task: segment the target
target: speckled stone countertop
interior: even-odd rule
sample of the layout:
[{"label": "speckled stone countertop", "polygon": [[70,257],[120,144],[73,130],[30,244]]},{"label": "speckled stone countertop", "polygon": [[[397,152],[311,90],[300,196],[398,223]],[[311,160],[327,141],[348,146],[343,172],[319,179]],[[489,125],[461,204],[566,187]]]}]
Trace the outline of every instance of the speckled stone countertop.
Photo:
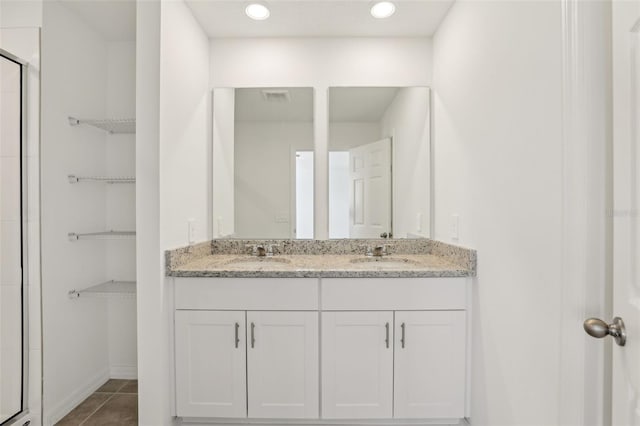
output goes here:
[{"label": "speckled stone countertop", "polygon": [[[474,250],[427,239],[401,240],[215,240],[166,252],[166,276],[181,277],[274,278],[370,278],[467,277],[476,275],[477,258]],[[255,244],[275,245],[273,257],[252,257],[247,247]],[[390,254],[380,258],[365,256],[366,246],[371,247],[386,243]]]}]

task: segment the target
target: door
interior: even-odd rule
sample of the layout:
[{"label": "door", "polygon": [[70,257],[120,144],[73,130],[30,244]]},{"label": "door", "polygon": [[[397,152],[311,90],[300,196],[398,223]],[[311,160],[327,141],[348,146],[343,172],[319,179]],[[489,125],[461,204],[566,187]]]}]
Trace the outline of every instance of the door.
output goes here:
[{"label": "door", "polygon": [[380,238],[383,233],[391,234],[391,139],[387,138],[379,141],[354,148],[349,151],[350,161],[350,238]]},{"label": "door", "polygon": [[395,315],[395,347],[394,418],[464,418],[465,396],[466,350],[465,311],[397,311]]},{"label": "door", "polygon": [[175,314],[175,350],[177,415],[183,417],[246,417],[246,366],[245,311],[200,311],[178,310]]},{"label": "door", "polygon": [[0,325],[0,423],[11,422],[27,409],[27,390],[28,338],[25,338],[25,332],[28,328],[27,314],[28,286],[27,273],[26,220],[26,180],[26,152],[23,148],[23,138],[25,133],[26,67],[19,59],[0,49]]},{"label": "door", "polygon": [[319,359],[318,312],[247,312],[248,351],[248,415],[252,418],[318,418],[319,410]]},{"label": "door", "polygon": [[622,318],[626,325],[626,346],[612,345],[612,425],[640,426],[640,138],[640,2],[636,0],[631,2],[612,2],[613,12],[613,79],[614,97],[613,101],[614,199],[614,257],[613,315]]},{"label": "door", "polygon": [[393,413],[393,312],[322,312],[322,340],[323,344],[322,367],[322,417],[328,419],[347,419],[354,418],[377,419],[391,418]]}]

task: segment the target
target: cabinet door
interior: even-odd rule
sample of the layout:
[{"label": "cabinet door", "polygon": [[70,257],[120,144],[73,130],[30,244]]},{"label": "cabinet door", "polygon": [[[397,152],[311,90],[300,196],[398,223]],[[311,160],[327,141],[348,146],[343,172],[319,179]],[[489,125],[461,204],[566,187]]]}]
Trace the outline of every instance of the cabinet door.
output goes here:
[{"label": "cabinet door", "polygon": [[395,315],[396,338],[395,353],[394,418],[464,418],[466,363],[466,321],[465,311],[397,311]]},{"label": "cabinet door", "polygon": [[246,417],[246,356],[245,311],[194,311],[178,310],[175,314],[175,347],[177,415],[184,417]]},{"label": "cabinet door", "polygon": [[319,410],[319,359],[318,312],[247,312],[248,351],[248,415],[252,418],[317,418]]},{"label": "cabinet door", "polygon": [[322,384],[323,418],[334,419],[366,418],[371,419],[392,417],[393,365],[393,312],[323,312],[322,317]]}]

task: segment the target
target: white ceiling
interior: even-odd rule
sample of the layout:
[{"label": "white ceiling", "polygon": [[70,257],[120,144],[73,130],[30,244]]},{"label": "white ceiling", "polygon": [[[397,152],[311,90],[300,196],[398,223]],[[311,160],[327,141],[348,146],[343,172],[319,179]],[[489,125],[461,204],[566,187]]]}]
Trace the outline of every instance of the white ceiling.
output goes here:
[{"label": "white ceiling", "polygon": [[[225,37],[417,37],[432,36],[455,0],[396,0],[396,13],[388,19],[380,20],[373,18],[369,12],[372,2],[367,0],[268,0],[267,4],[272,12],[270,18],[264,21],[253,21],[244,14],[244,9],[248,2],[243,0],[185,0],[199,23],[210,38]],[[59,0],[66,6],[77,14],[108,41],[135,41],[136,15],[136,0]]]},{"label": "white ceiling", "polygon": [[136,35],[136,0],[60,0],[61,3],[74,12],[89,26],[99,33],[105,40],[110,42],[135,41]]},{"label": "white ceiling", "polygon": [[210,38],[225,37],[338,37],[342,36],[363,37],[424,37],[433,35],[451,6],[455,0],[393,0],[396,4],[396,13],[388,19],[374,19],[369,12],[372,2],[367,0],[336,1],[332,0],[266,0],[272,15],[267,20],[255,21],[246,16],[244,10],[249,1],[235,0],[185,0],[202,27]]},{"label": "white ceiling", "polygon": [[266,89],[258,88],[244,88],[235,90],[235,121],[240,122],[252,121],[267,122],[313,122],[313,89],[309,88],[270,88],[266,90],[286,90],[289,92],[290,102],[272,102],[264,100],[261,92]]}]

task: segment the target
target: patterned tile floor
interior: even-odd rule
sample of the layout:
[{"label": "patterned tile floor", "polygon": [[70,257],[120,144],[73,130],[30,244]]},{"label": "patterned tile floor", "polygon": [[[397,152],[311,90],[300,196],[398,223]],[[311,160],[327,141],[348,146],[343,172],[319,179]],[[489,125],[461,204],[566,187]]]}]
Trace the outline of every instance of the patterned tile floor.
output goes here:
[{"label": "patterned tile floor", "polygon": [[134,426],[138,424],[137,384],[137,380],[128,380],[110,379],[93,394],[75,408],[55,426]]}]

